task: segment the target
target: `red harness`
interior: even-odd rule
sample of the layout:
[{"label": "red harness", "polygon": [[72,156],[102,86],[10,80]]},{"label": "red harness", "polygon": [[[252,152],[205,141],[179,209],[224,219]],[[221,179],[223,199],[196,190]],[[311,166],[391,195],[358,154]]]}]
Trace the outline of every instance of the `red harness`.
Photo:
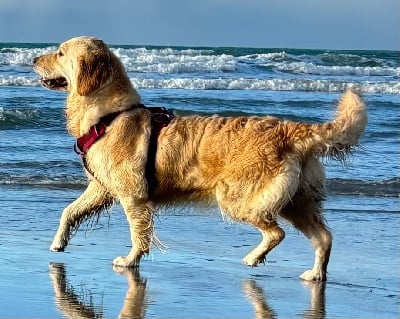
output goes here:
[{"label": "red harness", "polygon": [[[151,112],[151,124],[152,128],[148,152],[146,167],[146,178],[148,185],[148,192],[152,194],[158,183],[155,174],[155,159],[157,148],[157,142],[159,134],[162,128],[166,127],[176,116],[170,111],[163,107],[147,107],[140,103],[137,107],[145,108]],[[83,163],[87,171],[93,176],[94,176],[88,167],[85,156],[89,148],[99,139],[105,134],[107,126],[109,126],[115,118],[119,116],[123,111],[113,113],[101,118],[99,122],[91,127],[90,127],[89,132],[78,138],[74,146],[74,149],[77,154],[81,155]],[[130,109],[126,111],[133,110]]]},{"label": "red harness", "polygon": [[106,129],[116,117],[123,112],[116,112],[101,118],[100,122],[90,127],[89,132],[80,137],[76,141],[74,148],[75,152],[83,157],[85,156],[89,148],[100,138],[105,134]]}]

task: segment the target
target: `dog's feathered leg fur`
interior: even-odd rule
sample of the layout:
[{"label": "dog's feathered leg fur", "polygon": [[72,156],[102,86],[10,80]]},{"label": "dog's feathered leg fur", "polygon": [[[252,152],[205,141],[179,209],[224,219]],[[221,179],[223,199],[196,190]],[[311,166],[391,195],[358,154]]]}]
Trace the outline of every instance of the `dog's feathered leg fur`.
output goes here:
[{"label": "dog's feathered leg fur", "polygon": [[264,263],[266,255],[276,246],[283,240],[285,236],[285,232],[280,228],[276,222],[261,222],[257,224],[255,223],[252,224],[255,226],[261,231],[263,238],[260,244],[254,249],[243,259],[243,263],[249,266],[256,266],[261,263]]},{"label": "dog's feathered leg fur", "polygon": [[105,208],[110,207],[113,203],[113,198],[97,181],[91,181],[87,188],[81,196],[68,206],[64,210],[62,214],[59,227],[50,248],[51,251],[63,251],[67,245],[73,231],[75,229],[87,219],[99,213]]},{"label": "dog's feathered leg fur", "polygon": [[305,271],[299,278],[309,281],[317,281],[326,280],[327,269],[332,243],[332,236],[326,224],[322,214],[322,202],[325,196],[324,189],[325,174],[322,165],[317,158],[311,158],[303,168],[303,173],[301,177],[301,186],[291,201],[281,212],[281,216],[288,221],[309,239],[315,251],[315,259],[313,268]]},{"label": "dog's feathered leg fur", "polygon": [[131,267],[135,267],[139,266],[139,263],[142,256],[149,253],[154,234],[153,213],[154,209],[151,202],[143,200],[143,201],[130,198],[121,198],[120,200],[123,207],[130,226],[131,239],[132,243],[132,247],[129,253],[126,257],[118,257],[114,259],[113,266]]},{"label": "dog's feathered leg fur", "polygon": [[241,188],[231,182],[220,183],[217,188],[216,197],[222,211],[226,211],[233,219],[251,224],[261,232],[262,236],[262,240],[259,245],[243,258],[243,263],[249,266],[254,267],[265,261],[265,256],[285,238],[285,232],[278,225],[276,220],[280,212],[291,200],[298,188],[301,169],[297,159],[287,157],[280,169],[280,173],[271,179],[266,172],[257,179],[250,182],[253,186],[250,191],[236,191]]}]

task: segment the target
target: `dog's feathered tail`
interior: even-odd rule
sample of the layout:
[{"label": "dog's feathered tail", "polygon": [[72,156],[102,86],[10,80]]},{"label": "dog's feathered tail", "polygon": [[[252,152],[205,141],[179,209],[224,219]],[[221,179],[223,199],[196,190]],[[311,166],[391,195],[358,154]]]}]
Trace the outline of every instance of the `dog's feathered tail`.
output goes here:
[{"label": "dog's feathered tail", "polygon": [[319,156],[326,156],[336,159],[343,160],[345,156],[353,147],[358,145],[359,139],[364,131],[367,124],[367,113],[366,108],[360,96],[350,89],[342,97],[338,105],[336,118],[332,121],[327,123],[309,125],[304,131],[300,126],[296,131],[294,145],[303,155],[308,156],[311,154]]}]

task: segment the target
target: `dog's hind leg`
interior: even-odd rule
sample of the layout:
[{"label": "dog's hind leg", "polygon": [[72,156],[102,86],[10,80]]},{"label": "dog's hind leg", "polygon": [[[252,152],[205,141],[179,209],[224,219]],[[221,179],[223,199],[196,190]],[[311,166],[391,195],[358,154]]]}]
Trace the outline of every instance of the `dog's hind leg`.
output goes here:
[{"label": "dog's hind leg", "polygon": [[220,182],[217,188],[216,197],[222,211],[230,216],[235,220],[250,224],[257,228],[262,234],[262,242],[242,260],[245,264],[252,267],[264,262],[266,255],[285,238],[285,232],[277,225],[276,218],[280,210],[289,202],[292,195],[296,190],[298,181],[297,176],[297,170],[294,170],[293,176],[285,172],[271,180],[267,184],[254,182],[248,184],[248,187],[243,187],[243,184],[232,182]]},{"label": "dog's hind leg", "polygon": [[91,181],[86,189],[78,199],[65,208],[62,214],[57,232],[50,247],[50,251],[63,251],[65,247],[66,247],[71,236],[71,231],[78,228],[81,223],[86,219],[96,214],[99,214],[103,209],[112,205],[113,199],[107,191],[97,181]]},{"label": "dog's hind leg", "polygon": [[276,222],[266,222],[262,221],[257,223],[251,223],[261,231],[263,239],[260,244],[245,257],[244,256],[243,262],[247,265],[252,267],[256,266],[260,263],[264,263],[266,255],[276,246],[284,239],[285,235],[284,231],[280,228]]},{"label": "dog's hind leg", "polygon": [[259,175],[252,178],[255,180],[238,183],[233,187],[226,185],[220,184],[219,192],[217,192],[217,199],[221,206],[226,208],[226,209],[234,219],[248,223],[256,227],[262,233],[262,242],[242,260],[245,264],[251,266],[257,266],[259,263],[263,263],[267,254],[284,239],[285,233],[281,227],[277,224],[276,219],[279,213],[287,204],[297,191],[299,181],[300,167],[296,158],[289,158],[289,156],[279,169],[279,174],[273,177],[267,175],[266,172],[258,170]]},{"label": "dog's hind leg", "polygon": [[315,259],[313,268],[305,271],[300,277],[302,279],[308,281],[317,281],[326,280],[327,267],[328,265],[332,243],[332,235],[325,223],[321,213],[321,206],[320,202],[316,201],[304,192],[303,192],[295,196],[292,203],[291,203],[282,211],[282,216],[290,222],[309,239],[315,251]]},{"label": "dog's hind leg", "polygon": [[149,253],[151,244],[153,239],[153,233],[154,229],[153,222],[153,213],[154,209],[152,203],[144,200],[138,200],[130,198],[124,198],[120,200],[124,210],[130,226],[130,230],[132,247],[129,253],[126,257],[119,256],[113,260],[113,266],[130,267],[138,267],[142,256]]},{"label": "dog's hind leg", "polygon": [[324,223],[321,219],[314,219],[313,224],[307,225],[302,224],[295,226],[307,236],[315,250],[315,258],[314,265],[312,269],[307,270],[300,275],[300,278],[307,281],[317,281],[326,280],[327,267],[329,260],[332,244],[332,236],[330,232]]}]

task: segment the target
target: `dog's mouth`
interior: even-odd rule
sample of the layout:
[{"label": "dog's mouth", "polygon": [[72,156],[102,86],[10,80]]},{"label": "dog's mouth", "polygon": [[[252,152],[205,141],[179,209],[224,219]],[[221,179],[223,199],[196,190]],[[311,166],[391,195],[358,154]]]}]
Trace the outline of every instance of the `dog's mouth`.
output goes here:
[{"label": "dog's mouth", "polygon": [[48,78],[44,77],[40,79],[42,85],[47,88],[53,90],[59,90],[66,91],[68,86],[68,83],[66,78],[62,77],[52,78]]}]

